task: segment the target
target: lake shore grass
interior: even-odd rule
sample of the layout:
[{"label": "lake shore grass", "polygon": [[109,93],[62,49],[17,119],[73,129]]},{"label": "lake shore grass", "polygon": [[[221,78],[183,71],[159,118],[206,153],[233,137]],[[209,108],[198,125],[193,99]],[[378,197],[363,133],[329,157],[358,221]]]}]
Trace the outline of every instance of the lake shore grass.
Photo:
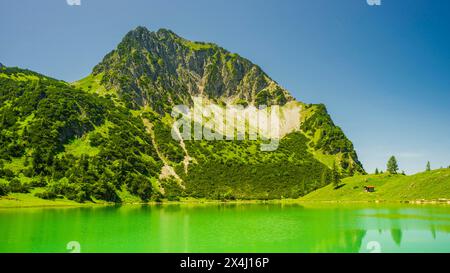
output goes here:
[{"label": "lake shore grass", "polygon": [[[181,198],[175,201],[167,200],[144,202],[134,196],[127,194],[122,194],[122,203],[119,205],[150,205],[173,204],[286,204],[298,204],[306,206],[325,205],[335,205],[368,204],[372,205],[392,203],[417,205],[424,204],[435,204],[450,205],[450,169],[440,169],[409,176],[384,174],[378,175],[363,175],[351,177],[344,179],[340,187],[335,188],[331,185],[326,186],[297,199],[253,200],[214,200],[203,198]],[[6,196],[0,197],[0,209],[15,208],[60,207],[92,207],[116,205],[118,204],[95,200],[91,202],[80,203],[67,199],[61,199],[47,200],[36,197],[34,194],[41,189],[34,189],[29,193],[12,193]],[[373,185],[375,188],[375,192],[364,192],[364,186]]]},{"label": "lake shore grass", "polygon": [[96,203],[90,202],[80,203],[70,200],[66,199],[62,199],[48,200],[39,198],[30,193],[13,193],[6,196],[0,197],[0,209],[17,208],[35,208],[58,207],[78,207],[101,206],[108,205],[111,203],[104,202],[100,203]]},{"label": "lake shore grass", "polygon": [[146,202],[123,202],[118,204],[109,202],[89,202],[79,203],[71,200],[63,199],[47,200],[38,198],[30,194],[15,193],[0,198],[0,209],[35,208],[64,208],[99,207],[109,206],[126,205],[186,205],[219,204],[278,204],[310,206],[326,206],[371,205],[376,206],[385,204],[414,205],[450,205],[450,200],[363,200],[354,201],[350,200],[313,200],[291,199],[259,200],[219,200],[199,199],[189,198],[176,201],[162,200],[159,202],[154,201]]},{"label": "lake shore grass", "polygon": [[140,202],[136,200],[127,200],[120,203],[116,203],[100,201],[96,201],[80,203],[66,199],[61,199],[47,200],[36,197],[31,193],[13,193],[6,196],[0,197],[0,209],[15,208],[36,208],[43,207],[41,208],[50,207],[92,207],[105,206],[128,205],[162,205],[185,204],[253,204],[276,203],[300,203],[297,199],[267,200],[218,200],[190,198],[182,198],[178,201],[163,200],[159,201]]}]

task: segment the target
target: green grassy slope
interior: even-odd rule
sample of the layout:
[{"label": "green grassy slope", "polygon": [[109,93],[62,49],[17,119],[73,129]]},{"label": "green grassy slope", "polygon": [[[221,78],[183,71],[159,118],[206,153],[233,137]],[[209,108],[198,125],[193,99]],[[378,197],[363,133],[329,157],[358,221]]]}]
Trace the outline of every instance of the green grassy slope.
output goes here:
[{"label": "green grassy slope", "polygon": [[[38,207],[72,207],[89,206],[94,204],[90,202],[86,203],[79,203],[75,201],[64,198],[57,199],[51,200],[42,199],[35,196],[34,194],[38,192],[42,192],[44,190],[41,188],[31,189],[30,193],[11,193],[6,196],[0,196],[0,208],[15,208]],[[0,178],[0,183],[2,182]]]},{"label": "green grassy slope", "polygon": [[[351,177],[344,179],[341,187],[335,190],[331,184],[311,193],[301,198],[302,201],[408,201],[450,199],[450,169],[440,169],[432,171],[421,173],[409,176],[384,174],[378,175],[368,175]],[[375,192],[370,193],[364,192],[364,186],[375,186]]]}]

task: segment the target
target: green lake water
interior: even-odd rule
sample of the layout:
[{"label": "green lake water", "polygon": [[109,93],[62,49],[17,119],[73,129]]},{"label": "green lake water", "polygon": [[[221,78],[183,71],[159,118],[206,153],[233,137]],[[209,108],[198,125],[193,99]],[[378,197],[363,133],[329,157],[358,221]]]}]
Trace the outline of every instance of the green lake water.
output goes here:
[{"label": "green lake water", "polygon": [[178,204],[174,205],[80,208],[0,209],[0,252],[71,252],[67,249],[74,247],[82,252],[373,252],[450,252],[450,206],[350,205],[309,206],[278,204],[215,204],[199,205]]}]

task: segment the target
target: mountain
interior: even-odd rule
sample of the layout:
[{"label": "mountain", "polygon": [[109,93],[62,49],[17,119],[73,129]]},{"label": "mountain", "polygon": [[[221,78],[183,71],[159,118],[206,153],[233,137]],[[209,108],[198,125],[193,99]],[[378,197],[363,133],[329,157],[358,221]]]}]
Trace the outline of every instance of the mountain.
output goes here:
[{"label": "mountain", "polygon": [[324,105],[314,105],[297,102],[290,93],[275,82],[255,64],[237,54],[231,53],[213,43],[195,42],[184,39],[169,30],[162,29],[152,32],[143,27],[138,27],[125,35],[115,50],[106,55],[102,61],[94,67],[92,74],[74,84],[75,87],[99,94],[113,97],[132,110],[148,107],[160,114],[169,113],[174,105],[181,104],[192,105],[193,97],[201,96],[219,104],[266,105],[283,105],[293,102],[302,105],[302,131],[311,141],[310,145],[314,151],[315,156],[331,167],[333,159],[337,158],[344,172],[350,175],[354,172],[364,172],[352,144],[339,127],[334,124]]},{"label": "mountain", "polygon": [[[345,177],[364,171],[351,142],[333,122],[324,105],[306,104],[297,100],[253,63],[214,44],[189,41],[168,30],[150,31],[142,26],[128,33],[114,50],[105,56],[87,77],[73,83],[67,83],[24,69],[5,67],[0,68],[0,193],[31,191],[43,199],[66,198],[77,201],[104,200],[115,202],[158,200],[163,199],[176,200],[182,197],[218,199],[259,199],[296,198],[329,184],[334,171]],[[228,105],[241,105],[248,108],[266,105],[272,110],[279,104],[284,112],[281,122],[287,129],[283,131],[278,149],[269,152],[259,149],[264,139],[232,141],[176,140],[170,135],[174,119],[170,114],[174,105],[183,104],[192,107],[199,97],[207,103],[224,107]],[[214,120],[201,124],[205,127],[219,124]]]},{"label": "mountain", "polygon": [[115,90],[128,106],[135,109],[147,105],[161,113],[164,105],[188,104],[192,102],[191,97],[200,95],[213,100],[234,103],[242,101],[254,104],[284,104],[288,101],[293,99],[289,93],[266,75],[260,68],[249,61],[214,44],[208,43],[191,42],[178,36],[170,30],[161,29],[156,32],[152,32],[143,27],[138,27],[126,35],[116,49],[106,55],[102,62],[93,68],[92,77],[99,79],[102,85],[108,90]]}]

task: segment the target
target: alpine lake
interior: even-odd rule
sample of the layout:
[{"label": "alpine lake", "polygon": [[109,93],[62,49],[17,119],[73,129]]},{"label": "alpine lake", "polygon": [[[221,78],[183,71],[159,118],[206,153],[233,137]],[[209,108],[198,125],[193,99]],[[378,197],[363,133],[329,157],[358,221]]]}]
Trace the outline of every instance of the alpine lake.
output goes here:
[{"label": "alpine lake", "polygon": [[314,253],[318,252],[357,253],[380,252],[386,253],[399,252],[450,252],[450,205],[377,204],[373,203],[355,204],[279,204],[275,203],[239,204],[211,203],[213,204],[185,204],[133,205],[67,208],[32,208],[0,209],[0,252],[19,253],[112,252],[144,252],[148,253],[163,252],[181,252],[220,253],[237,252]]}]

